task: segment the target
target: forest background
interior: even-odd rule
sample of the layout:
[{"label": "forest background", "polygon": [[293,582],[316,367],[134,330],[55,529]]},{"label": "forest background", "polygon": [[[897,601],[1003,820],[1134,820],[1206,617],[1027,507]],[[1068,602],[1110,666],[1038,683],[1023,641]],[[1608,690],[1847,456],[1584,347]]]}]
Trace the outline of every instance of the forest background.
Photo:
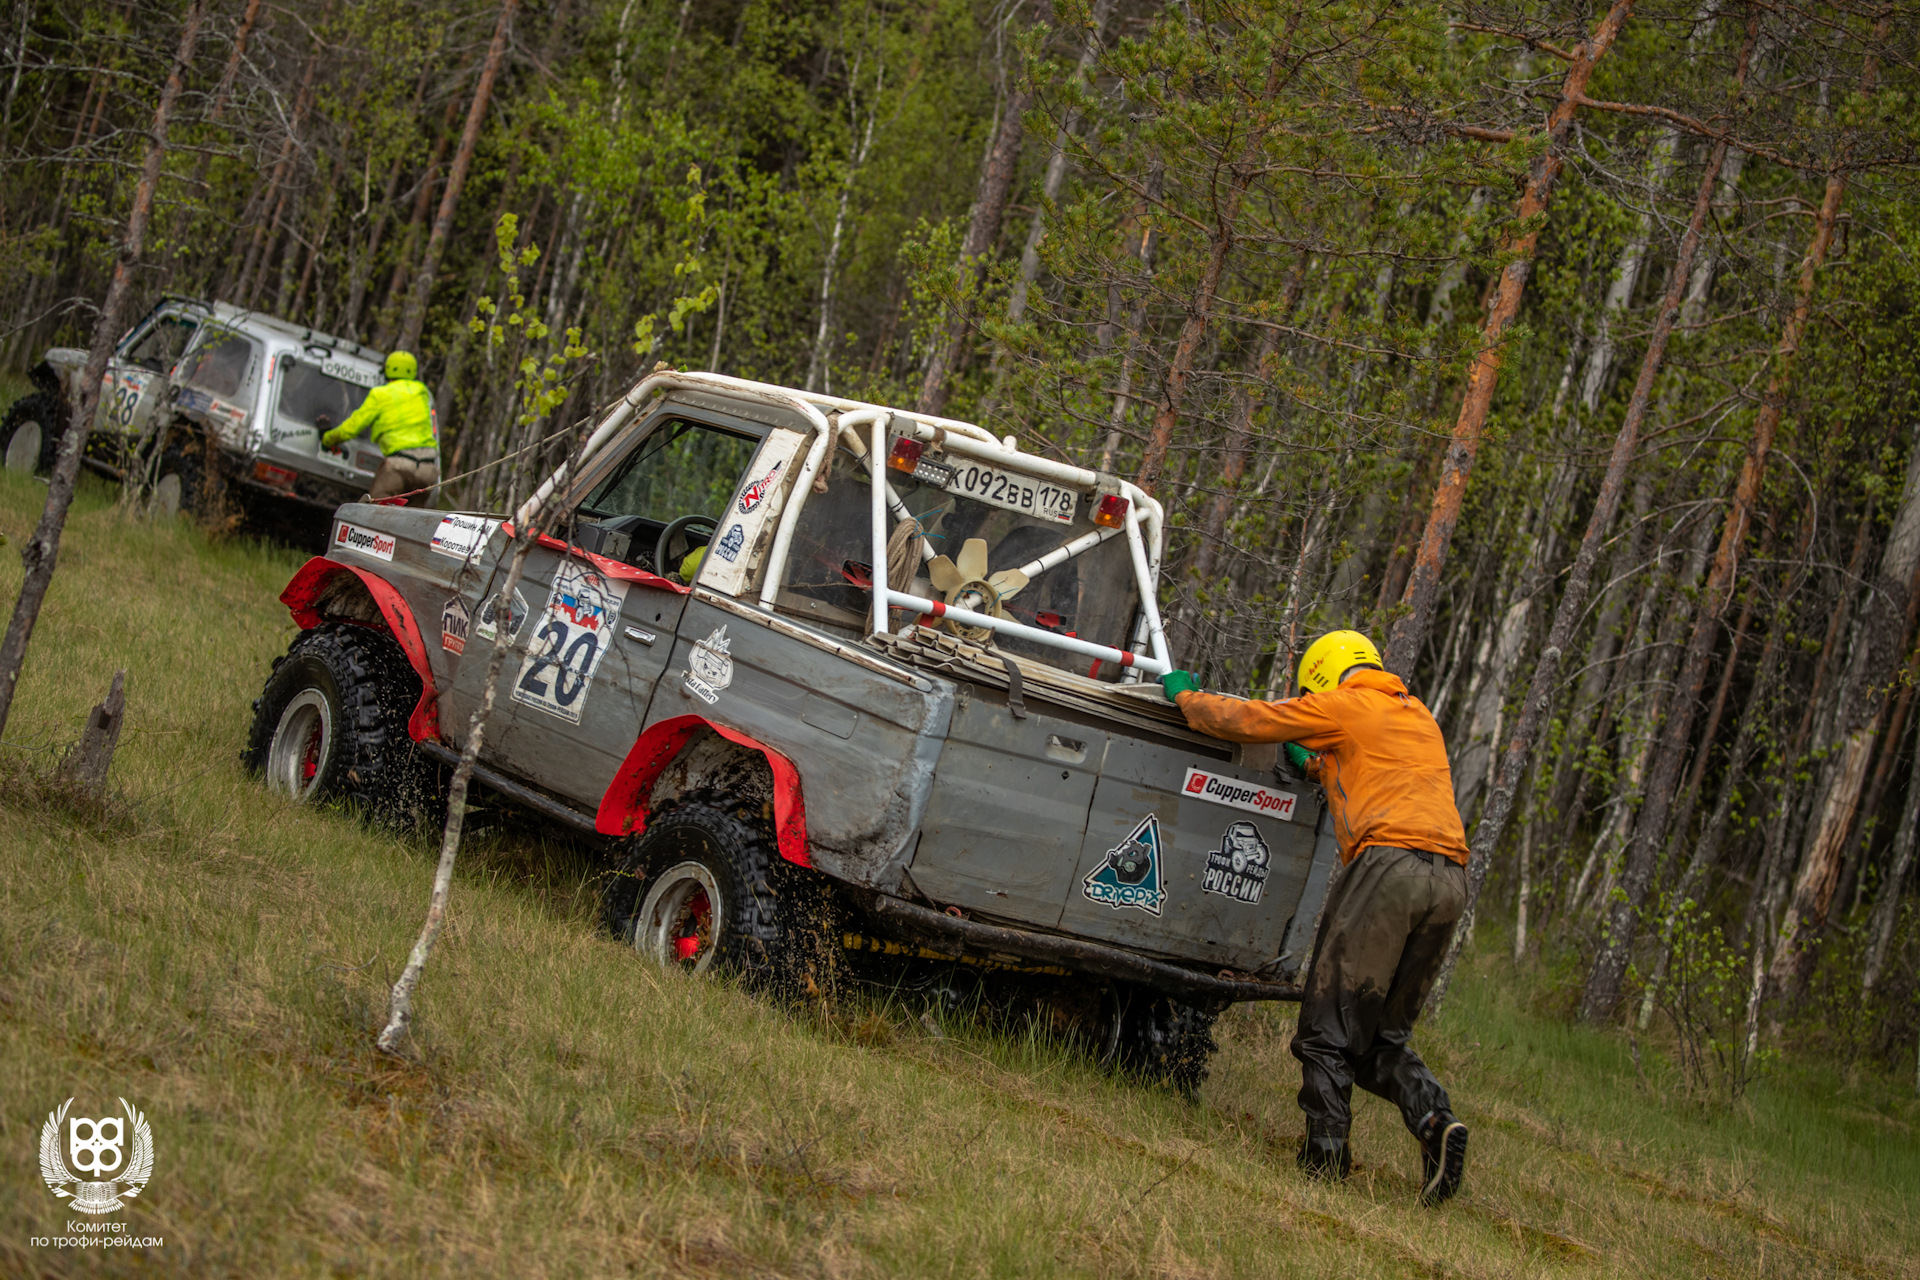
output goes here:
[{"label": "forest background", "polygon": [[[1920,8],[1769,0],[1523,5],[1012,0],[559,0],[9,3],[0,31],[0,368],[26,369],[49,344],[85,345],[117,263],[129,273],[127,321],[167,290],[254,307],[382,348],[415,349],[437,398],[448,475],[460,475],[578,423],[658,360],[981,421],[1046,454],[1134,477],[1171,512],[1165,600],[1177,658],[1212,688],[1278,697],[1306,640],[1330,626],[1369,630],[1447,730],[1460,809],[1473,834],[1476,910],[1564,1015],[1665,1037],[1688,1092],[1729,1101],[1785,1047],[1912,1071],[1920,1032],[1920,898],[1909,891],[1919,810],[1920,408],[1916,396]],[[144,246],[128,259],[128,214],[157,141],[165,145]],[[498,503],[499,467],[452,484],[455,505]],[[172,65],[182,74],[158,135],[155,110]]]}]

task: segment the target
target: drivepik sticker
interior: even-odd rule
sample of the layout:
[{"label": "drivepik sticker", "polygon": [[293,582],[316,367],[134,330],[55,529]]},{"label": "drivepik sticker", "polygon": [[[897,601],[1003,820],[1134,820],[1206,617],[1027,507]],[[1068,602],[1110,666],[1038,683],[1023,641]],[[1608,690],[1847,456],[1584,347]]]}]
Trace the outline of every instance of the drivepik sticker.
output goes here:
[{"label": "drivepik sticker", "polygon": [[550,594],[512,692],[513,702],[535,707],[577,726],[594,673],[609,647],[629,583],[609,579],[582,562],[567,558],[557,566]]},{"label": "drivepik sticker", "polygon": [[333,543],[334,548],[354,551],[360,554],[384,561],[392,561],[396,543],[393,535],[360,527],[344,522],[338,522]]},{"label": "drivepik sticker", "polygon": [[501,521],[466,515],[454,514],[443,517],[431,538],[430,549],[435,553],[458,559],[470,559],[500,525]]},{"label": "drivepik sticker", "polygon": [[1117,910],[1126,907],[1136,908],[1158,917],[1166,895],[1161,886],[1163,852],[1157,815],[1149,813],[1117,847],[1107,851],[1106,860],[1091,871],[1083,880],[1083,894],[1091,901],[1103,903]]},{"label": "drivepik sticker", "polygon": [[1220,849],[1208,851],[1206,868],[1202,880],[1203,892],[1225,896],[1249,905],[1257,905],[1260,900],[1271,863],[1270,850],[1255,824],[1249,821],[1235,821],[1222,833]]},{"label": "drivepik sticker", "polygon": [[1181,791],[1186,796],[1291,821],[1298,798],[1294,794],[1189,767]]}]

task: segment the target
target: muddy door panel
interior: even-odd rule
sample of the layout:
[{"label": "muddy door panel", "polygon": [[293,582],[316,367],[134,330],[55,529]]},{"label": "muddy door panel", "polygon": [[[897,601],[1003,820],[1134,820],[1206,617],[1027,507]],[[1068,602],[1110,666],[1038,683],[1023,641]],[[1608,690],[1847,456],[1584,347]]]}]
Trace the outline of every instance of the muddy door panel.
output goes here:
[{"label": "muddy door panel", "polygon": [[1051,927],[1056,924],[1083,837],[1107,736],[1082,725],[1052,719],[1036,711],[1018,719],[995,693],[978,689],[956,712],[911,870],[915,886],[937,903],[955,905],[1006,919]]},{"label": "muddy door panel", "polygon": [[1296,789],[1290,806],[1270,773],[1209,762],[1203,771],[1167,748],[1115,736],[1092,802],[1087,831],[1059,921],[1065,931],[1176,957],[1250,971],[1272,962],[1279,954],[1314,859],[1314,802]]},{"label": "muddy door panel", "polygon": [[923,813],[939,746],[952,707],[952,685],[900,670],[893,676],[801,639],[751,609],[719,606],[697,595],[689,601],[673,642],[672,655],[647,712],[648,725],[693,715],[738,732],[784,755],[799,774],[811,859],[819,869],[859,885],[898,893],[905,858]]},{"label": "muddy door panel", "polygon": [[[515,627],[496,693],[494,715],[501,726],[487,755],[506,771],[592,810],[596,806],[637,734],[653,686],[665,664],[664,621],[675,616],[685,598],[668,590],[605,577],[587,561],[541,546],[527,555],[521,590],[528,616]],[[484,672],[484,645],[463,660]],[[629,625],[656,638],[652,645],[625,635]],[[507,633],[496,619],[492,628],[498,636]]]}]

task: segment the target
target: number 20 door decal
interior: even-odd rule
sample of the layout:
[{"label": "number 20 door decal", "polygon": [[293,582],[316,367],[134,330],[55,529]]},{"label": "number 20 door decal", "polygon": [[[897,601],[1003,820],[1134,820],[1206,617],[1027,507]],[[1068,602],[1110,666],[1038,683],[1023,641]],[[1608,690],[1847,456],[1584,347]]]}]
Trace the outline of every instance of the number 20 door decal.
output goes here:
[{"label": "number 20 door decal", "polygon": [[540,709],[572,724],[579,724],[591,681],[610,644],[628,585],[625,581],[611,581],[581,562],[567,559],[557,566],[550,595],[513,688],[512,701]]}]

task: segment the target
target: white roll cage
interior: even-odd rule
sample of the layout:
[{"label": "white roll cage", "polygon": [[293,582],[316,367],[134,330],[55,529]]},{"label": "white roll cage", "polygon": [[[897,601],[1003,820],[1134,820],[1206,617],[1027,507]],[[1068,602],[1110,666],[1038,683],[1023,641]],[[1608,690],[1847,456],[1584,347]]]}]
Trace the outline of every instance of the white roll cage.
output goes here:
[{"label": "white roll cage", "polygon": [[[771,615],[795,528],[815,477],[837,439],[862,461],[872,478],[871,634],[889,633],[888,608],[900,607],[1009,635],[1158,677],[1172,669],[1157,603],[1156,586],[1164,528],[1161,504],[1132,483],[1020,451],[1013,435],[1000,439],[979,425],[715,374],[662,371],[646,375],[605,414],[583,445],[578,462],[583,463],[630,423],[653,394],[674,390],[706,391],[747,398],[802,414],[816,432],[794,481],[770,546],[758,607]],[[1118,535],[1127,537],[1144,623],[1128,650],[1115,649],[1008,619],[967,610],[891,588],[887,580],[888,514],[911,518],[885,474],[889,433],[939,445],[945,451],[1053,483],[1086,496],[1116,494],[1129,502],[1122,527],[1086,533],[1020,568],[1031,577]],[[515,520],[524,528],[568,481],[572,464],[563,464],[516,511]],[[936,554],[925,537],[919,540],[923,562]],[[861,427],[869,428],[870,440],[861,438]]]}]

